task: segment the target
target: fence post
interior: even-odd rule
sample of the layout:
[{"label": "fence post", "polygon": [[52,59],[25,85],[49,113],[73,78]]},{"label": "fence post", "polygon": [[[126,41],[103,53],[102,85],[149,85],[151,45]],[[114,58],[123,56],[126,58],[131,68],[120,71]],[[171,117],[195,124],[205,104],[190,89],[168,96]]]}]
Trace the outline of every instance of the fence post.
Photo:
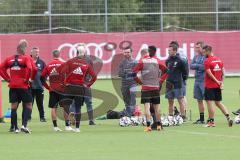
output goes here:
[{"label": "fence post", "polygon": [[161,12],[160,17],[160,31],[163,32],[163,0],[160,0],[161,4],[160,5],[160,14]]},{"label": "fence post", "polygon": [[219,29],[219,16],[218,18],[219,14],[218,16],[219,12],[218,14],[219,11],[218,6],[219,8],[218,1],[219,0],[216,0],[216,7],[215,5],[216,11],[216,25],[215,25],[216,27],[216,31],[220,30]]},{"label": "fence post", "polygon": [[108,0],[105,0],[105,32],[108,32]]},{"label": "fence post", "polygon": [[48,8],[49,22],[49,34],[53,33],[52,32],[52,4],[51,0],[48,0]]}]

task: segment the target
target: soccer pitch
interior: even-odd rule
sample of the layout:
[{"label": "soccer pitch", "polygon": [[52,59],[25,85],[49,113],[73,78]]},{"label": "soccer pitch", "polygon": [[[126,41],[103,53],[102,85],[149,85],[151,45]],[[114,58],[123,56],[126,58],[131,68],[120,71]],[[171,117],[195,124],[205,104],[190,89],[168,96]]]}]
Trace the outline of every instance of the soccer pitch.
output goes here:
[{"label": "soccer pitch", "polygon": [[[217,108],[215,122],[216,120],[216,128],[205,128],[201,125],[192,125],[193,120],[177,127],[167,127],[161,132],[154,131],[150,133],[143,133],[143,126],[131,127],[118,127],[118,120],[98,120],[96,126],[89,126],[87,122],[83,122],[81,128],[81,133],[76,133],[64,131],[59,133],[53,132],[50,116],[50,111],[48,107],[48,94],[45,90],[45,110],[47,123],[40,123],[37,108],[34,104],[32,119],[28,126],[33,132],[29,135],[24,133],[14,134],[8,132],[10,123],[0,124],[0,137],[1,141],[0,150],[0,154],[1,160],[5,159],[12,160],[20,159],[29,160],[72,160],[76,159],[89,160],[129,160],[164,159],[169,160],[173,159],[184,160],[226,160],[237,159],[239,153],[240,125],[235,125],[231,128],[228,127],[225,118]],[[240,77],[236,78],[226,78],[223,94],[223,103],[232,111],[240,108],[239,85]],[[196,120],[198,116],[197,102],[192,98],[193,86],[193,79],[189,79],[187,88],[188,110],[192,110],[192,119]],[[115,93],[110,80],[98,80],[93,87],[97,89]],[[3,111],[6,111],[9,106],[8,99],[8,91],[7,84],[3,83],[2,91],[3,97]],[[162,96],[161,102],[162,112],[167,113],[167,100]],[[60,128],[64,129],[64,122],[59,120],[58,123]],[[117,109],[119,110],[123,108],[123,103],[121,99]],[[19,107],[18,118],[20,118],[22,107]],[[97,100],[94,100],[94,106],[101,102]],[[139,105],[140,100],[138,97],[137,101]],[[85,106],[82,111],[86,111]],[[20,125],[21,119],[18,120]]]}]

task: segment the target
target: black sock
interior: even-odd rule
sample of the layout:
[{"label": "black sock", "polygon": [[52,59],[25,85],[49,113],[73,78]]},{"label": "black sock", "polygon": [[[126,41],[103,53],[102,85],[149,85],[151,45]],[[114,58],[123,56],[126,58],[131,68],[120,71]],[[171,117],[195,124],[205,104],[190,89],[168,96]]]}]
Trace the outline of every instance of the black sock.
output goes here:
[{"label": "black sock", "polygon": [[52,120],[54,128],[55,127],[57,127],[57,120]]},{"label": "black sock", "polygon": [[204,113],[200,113],[200,121],[204,121]]},{"label": "black sock", "polygon": [[225,115],[227,119],[228,121],[230,119],[230,115],[228,114]]},{"label": "black sock", "polygon": [[76,113],[75,116],[76,122],[75,126],[76,124],[76,128],[79,128],[80,127],[81,113]]},{"label": "black sock", "polygon": [[150,127],[151,122],[149,121],[147,121],[147,127]]},{"label": "black sock", "polygon": [[70,121],[68,120],[65,121],[65,126],[70,126]]},{"label": "black sock", "polygon": [[160,126],[161,126],[161,122],[157,122],[157,125]]},{"label": "black sock", "polygon": [[26,107],[24,111],[24,115],[23,124],[24,127],[28,127],[27,126],[28,121],[31,116],[32,110],[30,108]]},{"label": "black sock", "polygon": [[16,109],[11,109],[11,121],[12,125],[16,128],[14,129],[18,128],[17,121],[17,113]]}]

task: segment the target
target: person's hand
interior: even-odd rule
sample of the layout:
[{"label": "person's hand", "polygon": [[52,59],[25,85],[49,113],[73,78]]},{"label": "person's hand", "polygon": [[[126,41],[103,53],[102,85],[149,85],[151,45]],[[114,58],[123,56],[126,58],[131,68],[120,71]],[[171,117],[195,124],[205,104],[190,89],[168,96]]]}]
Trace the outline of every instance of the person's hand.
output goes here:
[{"label": "person's hand", "polygon": [[220,84],[220,89],[223,90],[224,89],[224,85],[222,81]]},{"label": "person's hand", "polygon": [[222,88],[223,90],[223,85],[222,81],[217,81],[217,83],[221,90]]},{"label": "person's hand", "polygon": [[162,86],[163,82],[161,80],[159,83],[159,90],[163,89],[162,88]]}]

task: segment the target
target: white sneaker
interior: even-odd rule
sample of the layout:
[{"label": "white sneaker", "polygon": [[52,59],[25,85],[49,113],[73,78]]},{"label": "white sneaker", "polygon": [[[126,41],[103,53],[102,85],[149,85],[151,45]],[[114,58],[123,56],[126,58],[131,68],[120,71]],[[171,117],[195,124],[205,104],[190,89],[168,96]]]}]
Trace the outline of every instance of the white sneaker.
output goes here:
[{"label": "white sneaker", "polygon": [[23,126],[21,128],[21,132],[23,132],[27,134],[31,134],[31,133],[30,129],[27,128]]},{"label": "white sneaker", "polygon": [[55,127],[52,129],[57,132],[61,132],[63,130],[59,129],[61,128]]},{"label": "white sneaker", "polygon": [[15,129],[14,132],[15,133],[17,134],[21,131],[19,129]]},{"label": "white sneaker", "polygon": [[79,128],[76,128],[75,127],[74,132],[79,133],[80,131],[80,129]]},{"label": "white sneaker", "polygon": [[65,129],[65,131],[74,131],[74,129],[70,126],[66,126]]}]

